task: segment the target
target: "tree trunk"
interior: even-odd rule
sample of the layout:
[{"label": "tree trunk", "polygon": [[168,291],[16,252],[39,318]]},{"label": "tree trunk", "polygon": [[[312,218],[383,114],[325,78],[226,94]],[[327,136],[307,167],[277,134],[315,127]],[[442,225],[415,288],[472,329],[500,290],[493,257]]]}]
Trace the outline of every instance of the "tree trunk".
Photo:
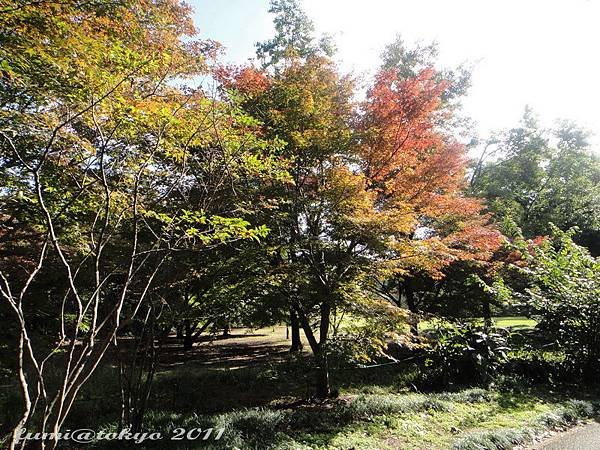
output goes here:
[{"label": "tree trunk", "polygon": [[324,350],[320,350],[318,355],[315,355],[317,363],[316,376],[316,397],[323,399],[330,397],[331,393],[329,375],[329,370],[328,359],[326,354]]},{"label": "tree trunk", "polygon": [[483,301],[483,315],[484,323],[487,327],[492,326],[492,319],[489,299],[486,296]]},{"label": "tree trunk", "polygon": [[290,316],[291,338],[291,345],[290,352],[294,353],[295,352],[300,352],[303,347],[300,336],[300,325],[297,314],[293,307],[290,310]]},{"label": "tree trunk", "polygon": [[222,335],[223,337],[227,337],[230,336],[230,325],[228,321],[224,326]]},{"label": "tree trunk", "polygon": [[410,312],[410,316],[409,320],[411,333],[415,336],[419,336],[418,327],[418,314],[419,312],[415,302],[414,292],[410,281],[407,281],[404,287],[404,291],[406,299],[407,307]]},{"label": "tree trunk", "polygon": [[299,304],[295,304],[294,307],[297,313],[297,317],[308,341],[314,356],[317,368],[315,382],[317,398],[327,398],[331,395],[329,376],[329,369],[325,346],[327,341],[331,308],[328,302],[323,302],[321,305],[321,315],[319,335],[321,336],[318,343],[309,322],[308,318]]},{"label": "tree trunk", "polygon": [[184,322],[184,328],[185,332],[184,337],[184,351],[187,351],[192,350],[193,346],[194,339],[193,338],[193,331],[190,320],[186,319]]},{"label": "tree trunk", "polygon": [[318,398],[328,398],[331,394],[329,379],[329,369],[326,345],[328,340],[331,310],[331,304],[327,301],[323,301],[320,306],[320,313],[321,313],[319,334],[320,332],[319,347],[316,357],[317,362],[316,385],[316,394]]}]

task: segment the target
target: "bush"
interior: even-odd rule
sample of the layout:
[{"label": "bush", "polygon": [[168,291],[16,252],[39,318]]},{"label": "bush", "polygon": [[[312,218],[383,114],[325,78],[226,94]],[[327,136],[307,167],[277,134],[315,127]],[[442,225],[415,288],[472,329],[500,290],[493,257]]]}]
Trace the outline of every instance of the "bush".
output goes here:
[{"label": "bush", "polygon": [[506,361],[506,353],[509,349],[507,344],[506,331],[469,324],[447,325],[439,325],[434,335],[436,339],[427,353],[425,363],[427,381],[440,387],[447,387],[452,384],[477,385],[489,385],[497,374],[502,363]]},{"label": "bush", "polygon": [[577,370],[589,379],[595,379],[600,373],[600,261],[590,255],[586,249],[575,244],[572,238],[576,230],[564,232],[554,227],[552,236],[535,246],[527,241],[515,244],[528,261],[528,274],[530,285],[525,291],[525,298],[540,319],[538,328],[552,338],[564,352],[572,369]]},{"label": "bush", "polygon": [[531,352],[508,356],[509,359],[503,367],[501,371],[509,377],[523,380],[526,384],[537,383],[548,383],[568,381],[573,375],[571,368],[563,359],[556,357],[551,357],[541,352]]}]

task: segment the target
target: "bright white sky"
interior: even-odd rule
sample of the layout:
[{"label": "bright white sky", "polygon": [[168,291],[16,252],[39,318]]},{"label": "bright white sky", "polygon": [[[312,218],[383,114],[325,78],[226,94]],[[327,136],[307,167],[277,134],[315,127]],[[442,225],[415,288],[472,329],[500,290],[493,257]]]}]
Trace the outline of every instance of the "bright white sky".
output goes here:
[{"label": "bright white sky", "polygon": [[[369,74],[379,63],[379,56],[384,46],[399,32],[407,43],[438,41],[441,65],[453,66],[466,61],[475,64],[471,89],[464,103],[465,112],[478,122],[480,134],[517,125],[526,105],[530,105],[545,125],[550,125],[558,118],[570,119],[591,130],[595,148],[600,146],[600,0],[342,0],[304,0],[305,9],[318,31],[332,34],[338,48],[338,59],[343,70]],[[195,10],[194,19],[201,36],[219,40],[227,49],[226,60],[241,63],[254,55],[254,42],[270,38],[273,33],[268,0],[187,0]]]}]

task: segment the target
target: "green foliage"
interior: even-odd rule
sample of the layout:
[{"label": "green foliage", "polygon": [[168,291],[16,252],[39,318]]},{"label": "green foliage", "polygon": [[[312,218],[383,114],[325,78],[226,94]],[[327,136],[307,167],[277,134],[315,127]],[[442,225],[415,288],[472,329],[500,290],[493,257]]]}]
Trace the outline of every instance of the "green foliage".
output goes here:
[{"label": "green foliage", "polygon": [[538,327],[554,339],[559,347],[563,350],[574,367],[579,369],[590,377],[600,373],[600,347],[597,340],[600,335],[600,261],[590,255],[586,249],[574,243],[573,237],[577,230],[563,231],[552,225],[552,235],[535,247],[525,241],[518,244],[528,263],[527,273],[531,282],[524,295],[526,300],[540,319]]},{"label": "green foliage", "polygon": [[256,44],[257,56],[262,62],[264,67],[276,66],[285,59],[304,58],[321,54],[331,56],[335,50],[332,40],[329,36],[325,35],[316,40],[314,36],[314,24],[302,9],[299,0],[272,0],[269,12],[275,15],[273,21],[275,28],[275,37],[265,42]]},{"label": "green foliage", "polygon": [[[334,365],[347,366],[362,365],[383,360],[388,361],[389,357],[386,353],[387,347],[390,342],[395,342],[399,344],[409,344],[406,334],[406,315],[404,311],[387,302],[364,296],[360,298],[353,297],[340,305],[338,312],[339,317],[334,317],[334,332],[326,346],[326,350]],[[359,289],[359,295],[363,295]]]},{"label": "green foliage", "polygon": [[[527,238],[551,233],[550,221],[564,231],[573,226],[581,228],[576,241],[589,247],[594,255],[600,252],[598,245],[600,233],[600,158],[590,150],[587,134],[572,123],[562,122],[553,130],[542,129],[537,123],[531,111],[527,110],[520,126],[507,132],[487,144],[495,150],[489,151],[496,161],[482,162],[475,168],[472,183],[473,191],[486,199],[490,209],[502,224],[507,217],[520,227]],[[504,227],[504,232],[510,235],[512,229]]]},{"label": "green foliage", "polygon": [[441,386],[447,386],[454,383],[463,384],[489,384],[494,380],[502,363],[506,361],[509,348],[505,330],[479,326],[466,323],[456,324],[438,324],[433,333],[435,339],[427,352],[425,364],[427,372],[425,376],[440,383]]},{"label": "green foliage", "polygon": [[[408,79],[417,76],[421,71],[439,65],[437,60],[439,51],[437,42],[426,44],[417,43],[415,46],[410,47],[405,43],[400,35],[397,35],[394,41],[387,45],[381,55],[382,65],[382,69],[398,69],[400,79]],[[437,80],[449,82],[449,88],[442,96],[443,101],[446,103],[457,100],[461,97],[465,95],[471,84],[471,69],[463,65],[452,69],[444,68],[440,69],[437,74]]]}]

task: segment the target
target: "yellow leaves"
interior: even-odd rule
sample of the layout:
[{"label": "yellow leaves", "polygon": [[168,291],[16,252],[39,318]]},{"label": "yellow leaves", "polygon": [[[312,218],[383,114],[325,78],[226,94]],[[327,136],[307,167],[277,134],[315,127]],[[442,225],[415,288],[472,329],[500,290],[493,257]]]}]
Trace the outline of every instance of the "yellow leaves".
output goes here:
[{"label": "yellow leaves", "polygon": [[308,147],[311,143],[311,141],[305,137],[305,136],[302,132],[298,131],[292,131],[289,135],[288,144],[292,145],[298,149],[302,149]]},{"label": "yellow leaves", "polygon": [[268,235],[269,229],[264,225],[254,227],[246,220],[235,217],[226,217],[215,215],[208,216],[204,211],[200,210],[193,211],[189,210],[182,210],[173,214],[169,214],[157,211],[141,209],[145,218],[152,219],[160,224],[165,235],[182,236],[192,243],[196,242],[202,245],[226,242],[241,239],[250,239],[258,241]]},{"label": "yellow leaves", "polygon": [[173,218],[170,216],[164,213],[160,213],[155,211],[149,210],[151,211],[144,211],[143,213],[145,217],[149,218],[153,218],[164,224],[169,224],[173,223]]},{"label": "yellow leaves", "polygon": [[373,206],[374,195],[366,191],[365,180],[362,175],[353,173],[344,165],[340,164],[331,168],[327,174],[325,194],[329,196],[331,201],[338,205],[342,209],[358,211],[368,209]]},{"label": "yellow leaves", "polygon": [[386,260],[382,264],[382,270],[386,273],[392,276],[399,276],[409,275],[416,272],[428,273],[433,278],[439,278],[441,275],[441,270],[449,261],[447,258],[447,249],[439,238],[432,238],[424,240],[415,240],[407,236],[403,239],[393,239],[388,242],[388,248],[393,251],[394,256]]},{"label": "yellow leaves", "polygon": [[304,110],[306,114],[310,115],[315,113],[315,106],[316,106],[313,94],[310,91],[306,90],[301,92],[300,99],[300,107]]}]

